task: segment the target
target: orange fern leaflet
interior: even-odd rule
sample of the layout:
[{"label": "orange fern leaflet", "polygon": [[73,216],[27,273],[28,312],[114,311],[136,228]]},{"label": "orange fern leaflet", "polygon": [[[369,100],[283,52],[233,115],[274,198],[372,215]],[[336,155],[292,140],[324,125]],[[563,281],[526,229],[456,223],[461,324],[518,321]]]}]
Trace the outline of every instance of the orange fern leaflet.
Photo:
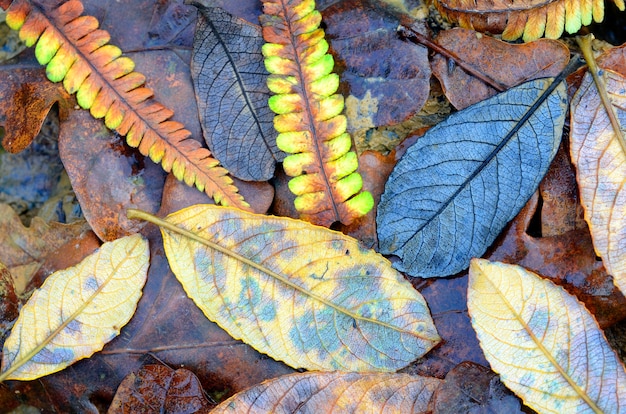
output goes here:
[{"label": "orange fern leaflet", "polygon": [[191,133],[180,123],[172,120],[173,112],[153,99],[153,91],[145,86],[145,76],[134,70],[134,63],[130,58],[121,56],[122,52],[118,47],[109,44],[110,36],[108,32],[98,28],[99,22],[94,16],[82,16],[83,6],[79,0],[38,2],[31,0],[14,0],[7,11],[6,21],[11,28],[19,31],[20,36],[29,47],[35,45],[35,54],[40,64],[45,65],[48,78],[54,82],[63,82],[64,88],[71,94],[75,93],[78,104],[97,118],[104,118],[105,126],[125,136],[128,145],[139,148],[140,152],[160,164],[165,171],[170,171],[180,180],[205,192],[219,203],[249,210],[249,206],[243,199],[224,168],[218,166],[219,162],[198,142],[190,138]]}]

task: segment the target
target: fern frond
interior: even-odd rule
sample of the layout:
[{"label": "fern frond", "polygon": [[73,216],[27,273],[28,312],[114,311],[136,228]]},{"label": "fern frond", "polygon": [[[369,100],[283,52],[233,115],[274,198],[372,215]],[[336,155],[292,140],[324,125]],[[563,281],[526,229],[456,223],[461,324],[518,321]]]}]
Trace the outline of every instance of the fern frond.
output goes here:
[{"label": "fern frond", "polygon": [[347,118],[341,114],[344,108],[343,96],[336,94],[340,77],[332,72],[334,64],[332,56],[327,53],[329,45],[324,38],[324,31],[320,29],[321,15],[315,8],[315,0],[267,0],[262,3],[264,13],[260,18],[266,43],[263,47],[266,68],[270,73],[267,83],[269,88],[275,95],[270,98],[269,106],[275,112],[274,125],[278,132],[277,144],[280,149],[291,154],[284,159],[283,166],[286,173],[293,177],[289,183],[290,190],[296,195],[295,206],[302,218],[313,223],[328,226],[337,220],[347,225],[356,218],[365,214],[373,207],[373,198],[369,192],[362,192],[362,179],[357,171],[358,161],[355,152],[351,151],[352,141],[347,131]]},{"label": "fern frond", "polygon": [[[442,15],[452,22],[458,22],[460,26],[481,31],[488,31],[494,33],[502,33],[503,40],[515,40],[522,37],[526,43],[542,36],[555,39],[560,37],[564,31],[571,34],[577,32],[583,26],[589,25],[592,21],[601,22],[604,16],[604,0],[525,0],[514,2],[487,0],[470,1],[466,0],[435,0],[436,7]],[[624,0],[612,0],[623,12],[625,8]]]},{"label": "fern frond", "polygon": [[47,77],[54,82],[62,82],[68,93],[75,94],[79,105],[90,112],[96,118],[103,118],[106,126],[125,136],[128,144],[139,149],[142,154],[161,164],[164,170],[173,173],[176,178],[205,192],[220,204],[249,209],[225,169],[220,167],[209,151],[191,137],[191,133],[181,123],[171,120],[173,112],[153,99],[153,91],[145,86],[145,76],[134,70],[134,63],[130,58],[122,56],[122,51],[116,46],[109,44],[110,36],[105,30],[99,29],[99,22],[93,16],[83,16],[83,4],[78,0],[71,0],[64,2],[39,2],[32,0],[15,0],[7,10],[6,21],[13,30],[19,30],[20,36],[28,46],[35,46],[35,55],[40,64],[45,65]]}]

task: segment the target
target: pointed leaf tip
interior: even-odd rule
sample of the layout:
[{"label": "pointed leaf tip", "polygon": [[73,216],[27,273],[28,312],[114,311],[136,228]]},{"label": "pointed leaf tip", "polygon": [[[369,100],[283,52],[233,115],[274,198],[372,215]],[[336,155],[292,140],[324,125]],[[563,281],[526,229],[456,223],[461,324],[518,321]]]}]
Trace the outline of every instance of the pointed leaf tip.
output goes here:
[{"label": "pointed leaf tip", "polygon": [[76,266],[53,273],[31,297],[22,309],[10,335],[4,343],[0,381],[9,379],[32,380],[61,370],[81,359],[89,357],[118,335],[121,329],[130,319],[134,313],[146,279],[149,261],[148,243],[141,235],[137,234],[103,244],[100,248]]},{"label": "pointed leaf tip", "polygon": [[626,406],[626,373],[621,362],[608,343],[593,317],[579,301],[560,287],[518,266],[488,261],[483,259],[473,259],[470,266],[468,290],[468,310],[482,349],[493,370],[499,373],[504,384],[524,400],[525,404],[539,412],[578,412],[611,413],[623,412]]}]

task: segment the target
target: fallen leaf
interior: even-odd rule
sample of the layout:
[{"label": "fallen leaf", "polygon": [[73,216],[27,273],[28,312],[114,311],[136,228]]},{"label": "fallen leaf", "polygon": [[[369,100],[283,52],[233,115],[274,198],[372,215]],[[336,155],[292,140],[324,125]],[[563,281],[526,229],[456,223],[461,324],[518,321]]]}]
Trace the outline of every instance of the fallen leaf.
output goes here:
[{"label": "fallen leaf", "polygon": [[[534,40],[544,35],[549,38],[560,38],[564,30],[571,34],[578,32],[581,27],[589,25],[592,21],[601,22],[604,17],[604,0],[585,1],[581,0],[519,0],[514,5],[505,1],[478,0],[469,3],[463,0],[437,0],[435,4],[438,10],[451,21],[459,23],[462,27],[473,28],[482,32],[501,33],[504,40],[515,40],[523,36],[523,41],[528,42]],[[613,0],[620,10],[624,10],[624,0]]]},{"label": "fallen leaf", "polygon": [[9,152],[16,153],[25,149],[33,140],[39,132],[46,117],[52,106],[57,102],[61,117],[65,117],[69,107],[74,105],[71,98],[60,85],[49,82],[45,75],[45,70],[39,66],[23,65],[9,65],[2,67],[2,82],[0,82],[0,122],[4,127],[5,133],[2,142],[2,147]]},{"label": "fallen leaf", "polygon": [[470,279],[468,289],[468,308],[482,348],[494,371],[498,372],[504,384],[524,400],[525,404],[539,412],[621,412],[626,406],[626,371],[595,321],[581,303],[563,289],[518,266],[478,259],[473,259],[470,268]]},{"label": "fallen leaf", "polygon": [[263,412],[282,413],[308,412],[359,413],[363,412],[376,413],[390,412],[401,413],[426,413],[426,408],[434,391],[441,381],[435,378],[413,376],[404,374],[321,373],[301,373],[289,375],[265,382],[232,397],[215,408],[211,413],[259,413]]},{"label": "fallen leaf", "polygon": [[[440,32],[436,39],[436,43],[455,55],[464,62],[508,89],[530,80],[546,77],[555,77],[566,67],[569,60],[570,51],[564,43],[556,40],[544,39],[524,44],[511,44],[467,29],[457,28]],[[432,61],[432,72],[439,80],[447,97],[455,108],[462,109],[495,95],[497,91],[480,80],[472,76],[441,55],[436,53]]]},{"label": "fallen leaf", "polygon": [[7,332],[9,331],[18,315],[19,307],[18,298],[16,294],[13,279],[7,267],[0,262],[0,345],[3,344]]},{"label": "fallen leaf", "polygon": [[297,220],[259,215],[208,205],[197,205],[169,215],[164,222],[137,211],[130,212],[129,216],[148,220],[161,225],[166,255],[171,267],[187,293],[210,320],[215,321],[236,339],[240,338],[254,348],[294,367],[323,370],[362,371],[392,371],[402,368],[431,349],[439,340],[426,304],[420,294],[398,273],[393,270],[386,259],[372,251],[363,249],[356,240],[341,234]]},{"label": "fallen leaf", "polygon": [[148,243],[138,234],[106,244],[75,267],[57,272],[49,277],[41,288],[34,293],[22,309],[10,335],[4,343],[0,381],[9,379],[32,380],[61,370],[80,359],[87,358],[116,336],[133,315],[146,279],[149,259]]},{"label": "fallen leaf", "polygon": [[489,369],[473,362],[465,361],[458,365],[447,374],[444,383],[437,388],[428,406],[433,414],[482,413],[495,413],[522,414],[520,400],[508,390],[504,386],[497,375]]},{"label": "fallen leaf", "polygon": [[274,119],[274,126],[279,133],[276,139],[278,147],[289,154],[283,161],[283,170],[291,177],[289,188],[296,196],[294,203],[302,219],[327,227],[336,222],[348,224],[372,209],[374,202],[371,193],[362,190],[362,179],[358,171],[358,158],[355,152],[351,151],[352,141],[347,129],[347,119],[342,113],[344,108],[344,97],[337,93],[339,78],[333,71],[334,61],[331,55],[327,53],[329,45],[325,39],[324,29],[320,28],[321,14],[317,11],[313,0],[302,0],[286,3],[276,0],[265,0],[263,4],[264,12],[259,18],[263,27],[265,65],[270,75],[267,79],[268,88],[274,94],[269,101],[270,108],[277,114]]},{"label": "fallen leaf", "polygon": [[271,94],[266,84],[267,73],[261,51],[264,42],[261,33],[261,28],[229,14],[221,8],[211,6],[205,1],[196,3],[200,13],[196,30],[191,65],[191,70],[205,139],[214,156],[235,176],[246,181],[264,181],[273,177],[276,161],[282,161],[284,154],[276,145],[276,132],[273,126],[274,115],[267,104]]},{"label": "fallen leaf", "polygon": [[88,231],[88,226],[84,221],[71,224],[47,223],[37,216],[33,218],[28,228],[24,226],[16,212],[9,206],[5,204],[0,204],[0,262],[7,266],[15,281],[18,294],[22,294],[32,278],[41,266],[47,255],[84,232]]},{"label": "fallen leaf", "polygon": [[[417,47],[400,39],[397,34],[397,28],[400,20],[384,2],[375,1],[347,0],[332,5],[323,11],[326,33],[331,45],[331,52],[335,58],[342,82],[346,82],[349,95],[346,100],[346,114],[359,115],[349,117],[349,130],[379,127],[403,122],[420,110],[429,96],[431,71],[428,59],[428,50],[424,47]],[[420,28],[423,33],[427,32],[424,21],[417,21],[414,26]],[[365,113],[356,108],[368,108]]]},{"label": "fallen leaf", "polygon": [[153,413],[162,412],[171,414],[196,413],[209,413],[209,405],[198,379],[191,371],[182,368],[175,370],[163,365],[146,365],[136,373],[131,373],[122,381],[108,410],[108,414],[123,413]]},{"label": "fallen leaf", "polygon": [[[585,211],[585,219],[589,225],[596,253],[601,257],[608,272],[613,276],[615,284],[626,294],[626,262],[623,252],[626,247],[626,224],[623,220],[626,216],[626,193],[623,189],[626,170],[626,148],[624,144],[623,129],[621,138],[615,133],[592,78],[590,74],[586,74],[582,84],[572,101],[572,114],[570,140],[572,162],[576,167],[581,202]],[[615,72],[605,69],[603,76],[609,97],[621,124],[626,126],[626,78]]]},{"label": "fallen leaf", "polygon": [[396,254],[402,261],[394,263],[394,267],[413,276],[430,277],[453,275],[467,267],[471,258],[481,256],[524,205],[536,189],[547,170],[559,146],[567,105],[563,82],[542,79],[525,83],[452,115],[445,121],[432,128],[409,149],[392,172],[378,207],[377,226],[381,254]]}]

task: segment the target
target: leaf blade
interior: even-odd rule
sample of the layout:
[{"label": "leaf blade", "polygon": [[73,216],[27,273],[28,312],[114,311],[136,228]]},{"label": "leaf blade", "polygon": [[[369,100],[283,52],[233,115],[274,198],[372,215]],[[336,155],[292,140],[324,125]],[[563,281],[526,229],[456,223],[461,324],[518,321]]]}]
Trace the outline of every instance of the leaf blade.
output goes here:
[{"label": "leaf blade", "polygon": [[518,266],[477,259],[473,259],[470,268],[470,280],[468,288],[468,308],[482,348],[493,369],[500,374],[504,383],[534,409],[540,412],[618,412],[626,406],[626,373],[623,366],[607,342],[594,319],[577,299],[559,287]]},{"label": "leaf blade", "polygon": [[273,177],[276,162],[283,160],[285,154],[276,147],[276,133],[273,127],[273,114],[266,103],[270,95],[265,80],[268,74],[263,63],[263,56],[260,51],[263,44],[261,28],[229,14],[221,8],[196,4],[200,12],[195,35],[191,66],[193,80],[205,139],[216,158],[236,177],[248,181],[266,181]]},{"label": "leaf blade", "polygon": [[[421,295],[389,265],[388,261],[373,252],[362,249],[356,241],[344,235],[297,220],[269,217],[209,206],[196,205],[167,216],[166,221],[194,233],[190,238],[162,228],[165,249],[171,268],[189,295],[210,320],[215,321],[237,339],[242,339],[258,350],[295,367],[302,366],[311,369],[389,371],[399,369],[425,353],[439,341],[426,304]],[[217,249],[206,245],[218,243]]]},{"label": "leaf blade", "polygon": [[526,83],[458,112],[427,132],[416,144],[409,148],[390,176],[378,207],[377,226],[381,253],[399,255],[403,261],[393,264],[396,268],[413,276],[428,277],[452,275],[467,267],[471,258],[481,256],[505,226],[519,211],[534,192],[558,149],[567,106],[564,84],[541,79]]},{"label": "leaf blade", "polygon": [[[576,166],[576,174],[585,217],[591,232],[594,248],[603,261],[608,273],[612,275],[614,283],[622,292],[626,294],[626,262],[623,253],[626,230],[626,205],[623,200],[626,195],[624,188],[624,178],[626,157],[618,136],[612,126],[591,75],[587,73],[572,102],[570,149],[572,161]],[[626,96],[624,92],[625,78],[616,72],[604,70],[604,76],[608,94],[621,125],[626,125]]]},{"label": "leaf blade", "polygon": [[99,250],[85,259],[78,265],[55,273],[49,277],[39,290],[34,293],[22,310],[9,337],[4,344],[1,380],[11,379],[30,380],[59,371],[80,359],[88,357],[101,349],[105,344],[118,335],[120,330],[131,318],[141,294],[141,289],[146,280],[149,256],[148,243],[138,234],[103,244]]},{"label": "leaf blade", "polygon": [[312,412],[368,412],[372,413],[379,412],[417,413],[427,411],[428,403],[433,393],[442,381],[435,378],[398,374],[317,373],[298,373],[284,376],[267,381],[233,396],[216,407],[213,412],[218,413],[249,413],[270,410],[275,413]]}]

